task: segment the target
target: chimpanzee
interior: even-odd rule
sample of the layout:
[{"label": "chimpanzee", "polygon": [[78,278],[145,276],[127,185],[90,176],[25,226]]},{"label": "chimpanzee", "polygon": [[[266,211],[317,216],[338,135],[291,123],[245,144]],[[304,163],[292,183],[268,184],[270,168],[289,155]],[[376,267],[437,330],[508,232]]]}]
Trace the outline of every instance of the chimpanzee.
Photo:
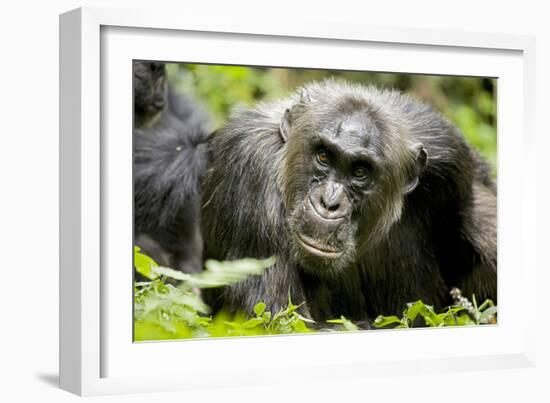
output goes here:
[{"label": "chimpanzee", "polygon": [[456,285],[468,296],[474,294],[479,302],[491,297],[496,302],[497,283],[496,188],[489,168],[456,127],[429,106],[398,92],[332,80],[308,84],[285,99],[242,109],[234,114],[210,142],[211,163],[203,183],[202,225],[207,257],[222,260],[249,257],[262,258],[275,255],[278,262],[262,274],[208,295],[209,303],[218,309],[250,311],[259,300],[275,311],[287,305],[289,294],[294,303],[305,302],[301,311],[318,322],[343,315],[356,320],[369,320],[380,314],[400,314],[408,302],[421,300],[440,309],[450,304],[449,290]]},{"label": "chimpanzee", "polygon": [[134,242],[147,254],[160,264],[187,272],[196,272],[202,270],[202,254],[203,244],[200,228],[200,182],[205,172],[207,164],[207,142],[211,129],[210,120],[206,114],[193,100],[177,92],[165,83],[164,65],[160,62],[134,62],[134,130],[133,134],[134,148]]},{"label": "chimpanzee", "polygon": [[160,62],[136,61],[133,64],[133,81],[134,103],[134,126],[137,127],[149,126],[156,121],[165,107],[167,102],[167,87],[165,65]]}]

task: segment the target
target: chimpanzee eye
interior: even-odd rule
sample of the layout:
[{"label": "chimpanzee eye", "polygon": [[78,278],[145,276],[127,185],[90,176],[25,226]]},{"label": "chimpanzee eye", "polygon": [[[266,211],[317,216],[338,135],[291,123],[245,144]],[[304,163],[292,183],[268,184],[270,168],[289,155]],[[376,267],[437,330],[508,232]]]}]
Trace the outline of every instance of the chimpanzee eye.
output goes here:
[{"label": "chimpanzee eye", "polygon": [[367,175],[367,169],[366,169],[363,167],[356,167],[355,169],[354,167],[353,173],[354,177],[358,178],[359,179],[364,179]]},{"label": "chimpanzee eye", "polygon": [[327,165],[329,161],[329,156],[327,152],[324,150],[322,149],[317,152],[317,161],[323,165]]}]

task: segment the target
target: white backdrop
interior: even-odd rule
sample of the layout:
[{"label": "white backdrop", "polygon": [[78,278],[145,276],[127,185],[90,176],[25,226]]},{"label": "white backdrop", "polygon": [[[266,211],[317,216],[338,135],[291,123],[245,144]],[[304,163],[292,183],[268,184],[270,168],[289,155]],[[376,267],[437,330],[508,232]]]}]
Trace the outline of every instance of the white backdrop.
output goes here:
[{"label": "white backdrop", "polygon": [[[1,45],[0,84],[1,149],[0,154],[0,227],[3,279],[0,296],[0,399],[7,402],[38,401],[66,402],[78,399],[57,388],[58,282],[58,14],[81,5],[128,7],[153,7],[153,1],[132,0],[108,1],[21,1],[3,4],[0,14]],[[203,0],[178,11],[184,13],[214,13],[233,18],[270,18],[282,22],[306,18],[380,25],[402,24],[406,26],[537,35],[537,55],[538,87],[537,100],[540,183],[547,182],[546,150],[550,145],[548,128],[543,130],[543,121],[550,108],[549,97],[542,92],[550,90],[550,79],[542,72],[550,72],[550,35],[545,2],[524,0],[508,6],[496,1],[463,0],[450,6],[440,1],[401,1],[387,2],[348,1],[328,2],[326,8],[321,1],[221,1]],[[445,375],[418,375],[353,379],[347,384],[300,384],[300,375],[296,373],[296,383],[275,390],[271,388],[211,390],[207,392],[183,392],[152,395],[101,397],[92,400],[124,402],[199,401],[329,401],[348,399],[369,400],[445,401],[449,402],[510,400],[547,401],[550,395],[547,385],[550,378],[550,330],[548,314],[550,303],[545,296],[550,279],[548,272],[541,272],[538,293],[540,325],[537,347],[538,366],[534,369],[494,371]],[[539,220],[541,224],[537,236],[539,255],[548,248],[549,237],[541,227],[550,225],[549,214],[540,212],[543,206],[550,206],[549,191],[539,187]],[[154,1],[155,7],[181,5],[183,1]]]}]

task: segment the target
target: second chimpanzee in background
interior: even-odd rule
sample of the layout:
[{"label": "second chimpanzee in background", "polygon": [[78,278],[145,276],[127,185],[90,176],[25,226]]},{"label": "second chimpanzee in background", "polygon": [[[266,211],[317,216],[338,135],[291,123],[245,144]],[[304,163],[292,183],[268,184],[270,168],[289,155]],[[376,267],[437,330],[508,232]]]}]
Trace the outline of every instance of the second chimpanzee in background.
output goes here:
[{"label": "second chimpanzee in background", "polygon": [[153,125],[158,119],[165,107],[167,102],[167,87],[165,65],[160,62],[147,62],[137,61],[133,63],[133,97],[134,103],[133,107],[134,113],[134,126],[135,128]]},{"label": "second chimpanzee in background", "polygon": [[167,84],[164,63],[136,61],[134,65],[134,131],[133,135],[134,149],[134,226],[135,244],[160,264],[187,272],[194,272],[202,270],[202,256],[203,242],[200,230],[200,183],[207,167],[207,141],[211,128],[208,116],[193,100],[177,92]]}]

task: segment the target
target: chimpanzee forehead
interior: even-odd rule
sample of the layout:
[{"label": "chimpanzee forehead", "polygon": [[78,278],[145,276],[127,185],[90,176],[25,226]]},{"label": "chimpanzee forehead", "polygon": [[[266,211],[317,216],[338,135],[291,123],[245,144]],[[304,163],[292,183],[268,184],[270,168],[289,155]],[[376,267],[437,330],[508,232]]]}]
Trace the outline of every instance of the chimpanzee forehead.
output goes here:
[{"label": "chimpanzee forehead", "polygon": [[340,118],[336,123],[337,123],[331,133],[333,140],[341,144],[346,148],[352,149],[367,148],[371,145],[376,142],[379,133],[377,127],[366,112],[356,112]]},{"label": "chimpanzee forehead", "polygon": [[324,145],[341,157],[349,160],[362,159],[367,159],[373,161],[378,159],[382,151],[380,147],[381,142],[379,129],[366,112],[353,113],[336,115],[332,118],[321,123],[321,130],[317,131],[317,136]]}]

